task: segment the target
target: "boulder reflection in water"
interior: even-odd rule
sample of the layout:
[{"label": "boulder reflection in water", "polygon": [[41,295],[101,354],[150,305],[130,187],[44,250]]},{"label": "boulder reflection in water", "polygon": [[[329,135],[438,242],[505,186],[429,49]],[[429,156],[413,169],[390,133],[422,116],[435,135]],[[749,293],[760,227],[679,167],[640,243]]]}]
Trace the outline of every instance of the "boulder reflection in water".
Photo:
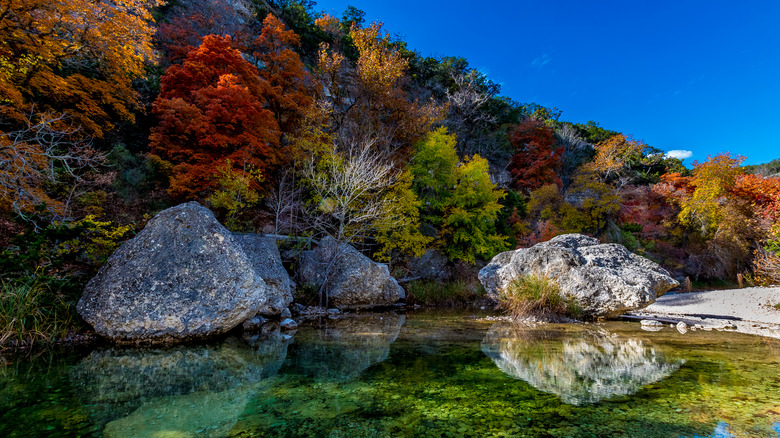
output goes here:
[{"label": "boulder reflection in water", "polygon": [[110,348],[95,350],[71,370],[70,379],[74,385],[84,389],[81,394],[82,404],[87,407],[92,421],[99,425],[106,425],[104,436],[151,436],[162,431],[176,431],[186,435],[210,427],[209,433],[201,436],[224,436],[236,421],[252,394],[279,371],[286,357],[288,341],[278,330],[248,342],[231,337],[217,344],[150,348]]},{"label": "boulder reflection in water", "polygon": [[357,376],[372,365],[382,362],[388,358],[391,344],[396,340],[405,321],[405,316],[392,313],[380,313],[382,314],[354,315],[336,320],[325,320],[318,326],[318,330],[299,330],[289,351],[296,373],[322,379],[349,380]]},{"label": "boulder reflection in water", "polygon": [[541,391],[558,395],[563,402],[574,405],[594,403],[609,397],[633,394],[646,385],[660,381],[679,369],[684,361],[670,361],[642,340],[618,336],[609,332],[572,328],[562,331],[545,326],[536,327],[515,325],[508,323],[498,323],[491,328],[482,344],[482,350],[504,373],[527,382]]}]

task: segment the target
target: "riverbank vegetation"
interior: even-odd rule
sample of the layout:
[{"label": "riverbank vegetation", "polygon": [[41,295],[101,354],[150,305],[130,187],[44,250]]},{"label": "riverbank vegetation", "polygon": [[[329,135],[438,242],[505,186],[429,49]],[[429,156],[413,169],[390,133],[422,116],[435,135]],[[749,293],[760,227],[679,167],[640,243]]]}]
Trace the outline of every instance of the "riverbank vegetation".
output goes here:
[{"label": "riverbank vegetation", "polygon": [[434,306],[441,307],[455,307],[468,305],[474,303],[485,296],[485,292],[483,287],[475,281],[455,280],[443,283],[439,281],[431,280],[418,280],[405,285],[407,303],[417,305],[428,307]]},{"label": "riverbank vegetation", "polygon": [[[587,233],[655,260],[678,276],[701,280],[733,279],[740,272],[756,283],[776,283],[780,251],[780,183],[774,164],[742,168],[743,157],[721,152],[689,168],[658,149],[594,122],[570,123],[557,109],[516,102],[500,93],[500,86],[460,57],[426,57],[386,31],[381,23],[366,23],[360,10],[350,6],[339,18],[317,11],[314,1],[190,0],[159,4],[131,0],[123,2],[15,2],[3,7],[0,22],[0,271],[6,294],[35,284],[36,295],[63,315],[78,298],[85,283],[120,243],[134,235],[156,211],[192,199],[207,205],[234,231],[267,232],[316,238],[331,235],[400,270],[432,248],[444,253],[450,265],[481,263],[501,251],[531,245],[563,233]],[[471,298],[456,284],[439,298],[430,282],[411,285],[410,295],[423,304]],[[22,329],[46,339],[60,329]]]}]

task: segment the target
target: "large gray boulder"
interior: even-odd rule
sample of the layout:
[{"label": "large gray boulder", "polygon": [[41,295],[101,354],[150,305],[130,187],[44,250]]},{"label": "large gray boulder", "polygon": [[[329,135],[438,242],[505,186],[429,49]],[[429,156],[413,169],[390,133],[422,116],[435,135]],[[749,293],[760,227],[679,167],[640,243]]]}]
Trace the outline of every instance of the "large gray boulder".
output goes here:
[{"label": "large gray boulder", "polygon": [[255,270],[265,282],[267,287],[266,294],[267,299],[265,305],[260,308],[258,312],[263,315],[278,315],[293,302],[293,291],[295,287],[283,265],[275,238],[252,234],[234,234],[233,237],[243,249]]},{"label": "large gray boulder", "polygon": [[97,333],[120,342],[146,341],[166,342],[205,337],[226,332],[254,315],[266,305],[266,285],[242,249],[209,210],[193,201],[163,211],[156,215],[138,235],[120,247],[87,285],[77,309],[86,322],[92,325]]},{"label": "large gray boulder", "polygon": [[350,245],[339,242],[329,236],[322,239],[318,247],[302,254],[299,275],[303,283],[319,287],[324,284],[328,300],[327,306],[343,309],[359,309],[390,305],[405,297],[405,291],[390,274],[386,265],[373,262]]},{"label": "large gray boulder", "polygon": [[668,272],[652,261],[632,253],[620,244],[600,244],[597,239],[577,234],[566,234],[528,248],[505,252],[496,256],[479,273],[479,278],[491,298],[498,299],[516,278],[528,275],[543,275],[555,280],[563,296],[572,297],[582,310],[585,317],[615,317],[627,311],[646,307],[670,289],[679,285]]}]

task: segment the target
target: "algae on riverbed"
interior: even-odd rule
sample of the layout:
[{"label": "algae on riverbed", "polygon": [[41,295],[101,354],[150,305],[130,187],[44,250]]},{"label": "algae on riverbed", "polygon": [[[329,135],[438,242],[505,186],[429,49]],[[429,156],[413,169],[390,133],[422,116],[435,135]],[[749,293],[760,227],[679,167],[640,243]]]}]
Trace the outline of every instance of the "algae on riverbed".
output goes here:
[{"label": "algae on riverbed", "polygon": [[[69,356],[26,362],[22,359],[0,369],[0,436],[26,436],[114,436],[136,430],[180,436],[359,437],[412,436],[569,436],[706,437],[723,430],[736,436],[777,437],[780,400],[780,342],[732,333],[696,331],[684,335],[668,328],[654,333],[642,332],[636,323],[551,325],[505,330],[505,323],[482,321],[460,314],[432,312],[408,315],[401,328],[396,318],[341,323],[329,321],[327,327],[302,326],[290,343],[278,344],[279,340],[255,340],[253,346],[235,338],[210,346],[176,347],[173,355],[143,353],[144,367],[163,359],[156,371],[176,364],[169,359],[189,357],[200,365],[196,369],[222,371],[192,376],[202,383],[152,377],[144,400],[129,411],[124,395],[134,393],[141,371],[136,360],[124,361],[126,377],[112,378],[107,393],[101,399],[101,420],[94,416],[96,405],[84,398],[86,381],[93,382],[106,371],[75,379],[73,373],[92,373],[83,363],[94,363],[94,359]],[[603,382],[586,380],[590,374],[579,374],[580,383],[618,382],[630,391],[599,392],[597,398],[582,400],[559,395],[546,386],[545,391],[496,367],[494,353],[507,360],[519,357],[543,357],[561,364],[575,357],[602,370]],[[245,364],[277,371],[247,382]],[[503,342],[515,345],[513,350],[494,349],[489,358],[482,349]],[[283,353],[264,354],[278,349],[262,347],[271,342],[286,349]],[[573,381],[561,369],[551,377],[561,376],[560,384]],[[636,356],[652,363],[643,369]],[[569,393],[584,394],[582,385]],[[332,354],[342,344],[345,354]],[[538,362],[526,361],[527,366],[540,366]]]}]

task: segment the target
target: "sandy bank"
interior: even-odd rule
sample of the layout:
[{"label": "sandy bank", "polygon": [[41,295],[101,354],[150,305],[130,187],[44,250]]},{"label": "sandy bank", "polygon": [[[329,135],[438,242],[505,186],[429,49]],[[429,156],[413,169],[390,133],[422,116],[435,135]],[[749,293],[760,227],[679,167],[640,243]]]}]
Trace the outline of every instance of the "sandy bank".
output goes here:
[{"label": "sandy bank", "polygon": [[705,329],[727,329],[745,333],[780,338],[780,311],[772,306],[780,303],[780,287],[758,288],[750,288],[690,293],[670,293],[661,297],[653,304],[642,310],[630,312],[629,315],[652,319],[659,319],[665,321],[682,321],[691,326],[699,325]]}]

